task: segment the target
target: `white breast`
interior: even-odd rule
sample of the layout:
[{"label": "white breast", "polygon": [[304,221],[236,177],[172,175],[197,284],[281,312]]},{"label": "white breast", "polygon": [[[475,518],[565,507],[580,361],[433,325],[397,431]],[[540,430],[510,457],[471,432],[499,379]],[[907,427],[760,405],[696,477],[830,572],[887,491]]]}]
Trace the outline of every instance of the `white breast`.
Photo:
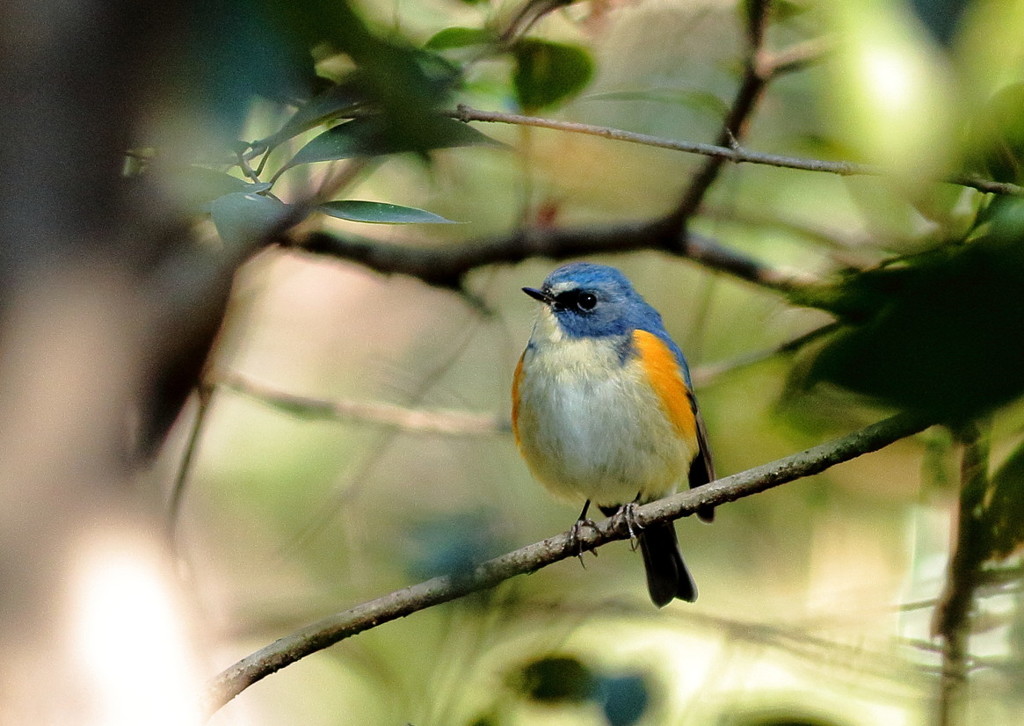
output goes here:
[{"label": "white breast", "polygon": [[631,501],[640,493],[642,500],[654,499],[674,491],[685,477],[694,453],[670,423],[638,360],[621,361],[615,338],[577,339],[547,336],[542,315],[534,334],[533,346],[526,351],[519,387],[519,411],[518,430],[521,450],[535,476],[553,492],[575,500],[588,499],[599,505],[609,506]]}]

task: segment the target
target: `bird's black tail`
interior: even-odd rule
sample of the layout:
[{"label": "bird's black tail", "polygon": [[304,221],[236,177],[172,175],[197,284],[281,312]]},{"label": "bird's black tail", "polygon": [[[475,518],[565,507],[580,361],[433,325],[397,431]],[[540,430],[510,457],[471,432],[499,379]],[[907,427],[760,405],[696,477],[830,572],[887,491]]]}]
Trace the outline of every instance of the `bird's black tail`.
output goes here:
[{"label": "bird's black tail", "polygon": [[697,589],[695,583],[682,558],[673,522],[646,525],[638,538],[645,567],[648,587],[651,599],[656,606],[663,607],[676,598],[693,603],[697,597]]}]

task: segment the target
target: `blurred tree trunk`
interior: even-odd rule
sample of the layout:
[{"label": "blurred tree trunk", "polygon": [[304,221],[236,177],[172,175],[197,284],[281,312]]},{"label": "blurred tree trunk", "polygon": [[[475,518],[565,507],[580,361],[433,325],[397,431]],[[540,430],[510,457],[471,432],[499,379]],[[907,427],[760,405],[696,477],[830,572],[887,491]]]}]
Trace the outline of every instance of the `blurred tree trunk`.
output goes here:
[{"label": "blurred tree trunk", "polygon": [[[94,664],[80,650],[83,634],[74,631],[83,611],[82,594],[108,580],[88,581],[104,564],[89,559],[88,548],[101,541],[158,569],[167,562],[156,498],[138,487],[137,476],[147,459],[138,452],[152,449],[179,410],[200,369],[221,312],[227,283],[170,290],[166,273],[180,263],[189,249],[189,237],[155,189],[126,184],[120,168],[169,60],[165,51],[179,41],[183,4],[101,0],[6,0],[0,7],[0,452],[0,645],[7,661],[0,677],[0,709],[7,723],[86,723],[107,719],[113,707],[96,689]],[[105,643],[115,658],[121,644],[151,640],[154,612],[138,612],[138,622],[123,622],[120,633]],[[155,694],[166,684],[168,701],[157,699],[133,714],[139,723],[167,723],[172,684],[152,683]],[[128,578],[123,590],[96,593],[130,613],[144,581]],[[206,325],[180,326],[187,310],[207,308]],[[181,381],[164,401],[158,395],[172,378]],[[130,418],[147,441],[128,435]]]}]

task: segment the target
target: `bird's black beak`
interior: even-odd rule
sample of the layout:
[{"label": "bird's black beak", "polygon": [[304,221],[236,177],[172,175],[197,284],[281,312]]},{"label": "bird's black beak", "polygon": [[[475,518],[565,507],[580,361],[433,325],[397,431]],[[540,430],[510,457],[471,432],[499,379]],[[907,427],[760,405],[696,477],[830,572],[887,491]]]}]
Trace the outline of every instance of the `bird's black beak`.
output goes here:
[{"label": "bird's black beak", "polygon": [[554,301],[554,298],[549,294],[537,289],[528,287],[521,288],[525,294],[547,305],[551,305]]}]

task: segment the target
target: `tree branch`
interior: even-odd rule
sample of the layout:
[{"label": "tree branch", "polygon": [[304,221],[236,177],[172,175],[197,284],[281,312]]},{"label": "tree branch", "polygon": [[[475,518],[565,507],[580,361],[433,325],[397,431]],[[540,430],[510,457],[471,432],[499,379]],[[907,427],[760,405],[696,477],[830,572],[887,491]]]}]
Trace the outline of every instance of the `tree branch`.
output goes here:
[{"label": "tree branch", "polygon": [[[592,549],[630,536],[624,520],[599,522],[593,530],[584,529],[576,541],[565,532],[490,560],[465,573],[436,577],[329,616],[280,639],[242,659],[219,674],[208,684],[207,705],[211,713],[261,679],[309,655],[366,630],[424,609],[493,587],[515,576],[530,573],[555,562],[575,556],[579,545]],[[822,472],[834,465],[882,448],[898,440],[922,431],[929,423],[911,415],[900,414],[833,441],[637,508],[635,523],[641,526],[670,521],[691,514],[704,507],[719,505],[761,492],[784,483]]]},{"label": "tree branch", "polygon": [[[890,172],[881,166],[840,160],[823,160],[752,151],[737,145],[727,146],[672,139],[589,124],[502,112],[479,110],[461,104],[451,115],[464,121],[477,121],[530,126],[581,134],[713,157],[736,163],[745,163],[846,176],[886,176]],[[990,180],[971,174],[956,174],[932,181],[936,183],[944,183],[971,188],[986,193],[1014,196],[1024,196],[1024,187],[1016,184]]]},{"label": "tree branch", "polygon": [[221,371],[213,378],[212,385],[222,386],[299,417],[344,421],[360,421],[410,432],[431,433],[459,436],[486,436],[511,432],[511,426],[506,416],[439,409],[427,410],[377,402],[338,400],[328,400],[296,395],[264,386],[236,373]]},{"label": "tree branch", "polygon": [[690,231],[684,251],[677,250],[676,227],[664,218],[644,221],[562,228],[523,228],[508,234],[435,249],[395,245],[315,230],[296,240],[280,240],[286,245],[359,263],[377,272],[412,276],[434,286],[459,290],[467,273],[480,266],[517,263],[533,257],[560,259],[600,253],[621,253],[645,249],[666,250],[695,261],[709,268],[778,292],[788,292],[817,282],[812,276],[772,268],[726,247],[708,237]]}]

